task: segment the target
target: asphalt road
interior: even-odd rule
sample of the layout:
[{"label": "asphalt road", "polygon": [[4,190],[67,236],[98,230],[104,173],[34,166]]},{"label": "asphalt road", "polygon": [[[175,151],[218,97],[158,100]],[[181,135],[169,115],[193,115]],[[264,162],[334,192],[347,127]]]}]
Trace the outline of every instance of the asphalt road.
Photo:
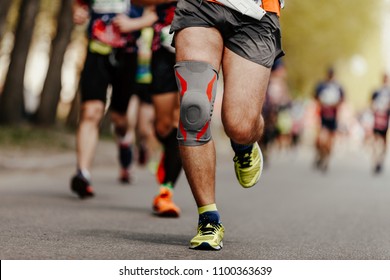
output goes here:
[{"label": "asphalt road", "polygon": [[387,167],[381,176],[371,174],[368,150],[341,148],[334,157],[327,175],[312,169],[312,155],[310,149],[274,153],[269,167],[265,170],[260,183],[251,189],[242,189],[235,180],[230,151],[222,147],[223,152],[218,154],[217,181],[217,203],[226,231],[223,250],[216,252],[195,251],[188,249],[189,241],[196,232],[197,210],[184,175],[181,176],[175,192],[175,200],[183,212],[179,219],[159,218],[151,214],[152,197],[158,192],[155,179],[147,169],[135,167],[136,181],[131,185],[125,187],[116,181],[118,169],[112,146],[107,149],[99,149],[93,172],[96,197],[85,201],[78,200],[69,190],[69,179],[74,170],[74,154],[70,151],[58,154],[8,157],[0,160],[0,259],[139,259],[182,259],[186,260],[209,259],[267,259],[271,260],[328,259],[332,260],[347,259],[390,259],[390,164],[387,158]]}]

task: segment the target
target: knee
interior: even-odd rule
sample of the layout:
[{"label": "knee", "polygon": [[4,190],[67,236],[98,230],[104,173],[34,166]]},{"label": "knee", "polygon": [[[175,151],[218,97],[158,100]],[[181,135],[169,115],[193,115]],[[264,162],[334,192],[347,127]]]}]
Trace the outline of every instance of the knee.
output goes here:
[{"label": "knee", "polygon": [[112,112],[111,115],[111,120],[114,125],[114,130],[116,135],[121,137],[125,136],[127,132],[129,129],[129,125],[128,121],[127,116],[126,114],[122,114],[114,112]]},{"label": "knee", "polygon": [[164,137],[168,135],[172,129],[173,127],[172,120],[173,119],[168,116],[164,116],[166,117],[160,117],[156,119],[155,124],[155,131],[158,137]]},{"label": "knee", "polygon": [[229,138],[233,140],[235,143],[244,144],[248,144],[252,142],[253,136],[253,131],[252,126],[251,126],[247,124],[240,124],[238,125],[232,125],[224,126],[225,132]]},{"label": "knee", "polygon": [[91,101],[83,104],[81,110],[81,116],[80,121],[83,122],[89,122],[93,123],[98,124],[102,118],[104,113],[104,104],[101,102],[95,101]]},{"label": "knee", "polygon": [[218,74],[217,70],[213,68],[213,66],[207,63],[198,61],[185,61],[183,62],[179,62],[175,65],[176,75],[178,81],[179,91],[181,93],[180,114],[180,121],[178,135],[178,140],[181,145],[192,146],[197,146],[205,144],[211,140],[211,133],[210,124],[216,93]]},{"label": "knee", "polygon": [[250,120],[249,119],[241,120],[233,120],[223,119],[223,123],[225,132],[230,139],[237,143],[242,144],[248,144],[253,143],[259,140],[263,132],[264,126],[264,121],[262,117]]}]

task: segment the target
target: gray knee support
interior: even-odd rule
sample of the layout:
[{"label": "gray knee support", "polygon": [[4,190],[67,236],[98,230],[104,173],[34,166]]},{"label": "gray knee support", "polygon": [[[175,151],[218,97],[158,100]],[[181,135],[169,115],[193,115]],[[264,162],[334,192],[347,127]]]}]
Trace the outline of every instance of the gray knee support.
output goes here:
[{"label": "gray knee support", "polygon": [[208,63],[197,61],[184,61],[176,63],[175,68],[176,78],[180,94],[180,119],[178,133],[177,137],[180,144],[188,146],[196,146],[205,144],[211,140],[211,135],[210,124],[216,92],[218,76],[218,72]]}]

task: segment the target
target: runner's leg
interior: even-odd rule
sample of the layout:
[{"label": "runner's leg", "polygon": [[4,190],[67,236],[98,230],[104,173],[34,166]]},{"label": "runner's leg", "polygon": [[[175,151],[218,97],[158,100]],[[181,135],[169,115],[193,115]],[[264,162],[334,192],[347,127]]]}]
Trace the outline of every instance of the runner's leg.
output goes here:
[{"label": "runner's leg", "polygon": [[[212,140],[206,144],[198,146],[186,146],[180,145],[180,152],[185,173],[196,202],[199,207],[215,203],[215,167],[216,159],[214,143]],[[177,48],[176,56],[177,62],[186,61],[201,61],[206,62],[212,65],[214,69],[219,69],[221,61],[223,49],[223,41],[219,32],[214,28],[190,27],[178,32],[175,37],[176,45],[187,46],[184,48]]]}]

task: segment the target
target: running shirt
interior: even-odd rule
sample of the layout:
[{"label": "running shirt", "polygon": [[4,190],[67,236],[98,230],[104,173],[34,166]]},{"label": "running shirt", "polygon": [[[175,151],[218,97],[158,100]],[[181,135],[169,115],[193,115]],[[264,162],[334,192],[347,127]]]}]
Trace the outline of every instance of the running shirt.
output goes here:
[{"label": "running shirt", "polygon": [[284,0],[262,0],[262,7],[265,11],[270,12],[276,13],[276,14],[280,16],[280,9],[284,7]]},{"label": "running shirt", "polygon": [[[260,8],[261,6],[265,11],[275,13],[279,16],[280,16],[280,11],[281,9],[284,5],[284,0],[261,0],[263,1],[257,0],[251,0],[254,1],[256,4],[260,4]],[[207,1],[222,4],[217,0],[207,0]],[[261,4],[259,3],[260,1],[261,3]]]},{"label": "running shirt", "polygon": [[88,36],[90,40],[96,40],[109,46],[115,48],[125,48],[129,52],[133,52],[137,50],[136,45],[136,41],[140,35],[140,31],[125,34],[121,34],[119,30],[112,24],[112,19],[118,14],[125,14],[132,18],[136,18],[142,16],[143,9],[141,8],[130,5],[130,0],[78,0],[79,3],[88,5],[90,10],[90,20],[88,28]]},{"label": "running shirt", "polygon": [[318,85],[316,89],[315,96],[319,102],[321,107],[320,112],[321,118],[327,120],[336,120],[337,116],[337,111],[339,103],[343,100],[344,96],[343,90],[338,83],[333,81],[323,82]]},{"label": "running shirt", "polygon": [[373,93],[372,98],[372,107],[374,115],[374,129],[380,131],[387,131],[389,125],[390,109],[390,88],[388,87],[383,87],[377,91]]},{"label": "running shirt", "polygon": [[153,25],[154,33],[154,37],[152,43],[152,51],[156,51],[163,46],[169,48],[171,44],[172,40],[173,34],[169,34],[170,26],[173,20],[174,15],[177,3],[176,1],[171,3],[163,4],[156,6],[156,11],[158,18],[157,22]]}]

